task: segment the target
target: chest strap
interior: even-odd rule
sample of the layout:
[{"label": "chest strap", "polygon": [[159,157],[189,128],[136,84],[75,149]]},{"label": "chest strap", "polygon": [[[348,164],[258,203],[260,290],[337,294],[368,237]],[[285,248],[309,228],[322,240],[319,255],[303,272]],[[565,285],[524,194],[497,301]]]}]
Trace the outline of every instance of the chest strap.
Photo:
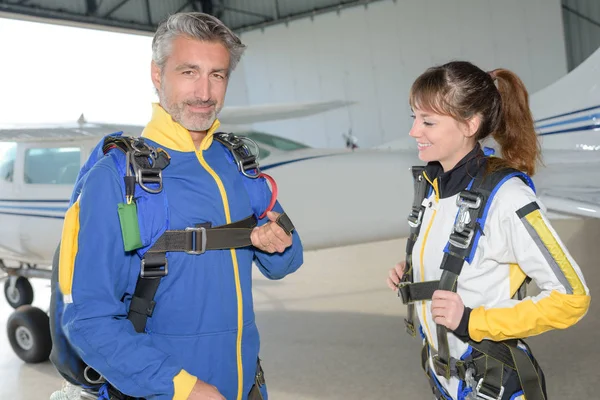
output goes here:
[{"label": "chest strap", "polygon": [[187,228],[183,230],[176,230],[166,231],[146,253],[141,261],[141,269],[128,312],[128,318],[134,326],[137,333],[144,333],[148,317],[152,316],[156,303],[154,299],[161,278],[168,274],[168,262],[166,256],[166,252],[183,252],[193,255],[199,255],[208,250],[215,250],[245,247],[251,245],[250,233],[257,224],[257,219],[253,216],[225,225],[214,227],[199,226]]}]

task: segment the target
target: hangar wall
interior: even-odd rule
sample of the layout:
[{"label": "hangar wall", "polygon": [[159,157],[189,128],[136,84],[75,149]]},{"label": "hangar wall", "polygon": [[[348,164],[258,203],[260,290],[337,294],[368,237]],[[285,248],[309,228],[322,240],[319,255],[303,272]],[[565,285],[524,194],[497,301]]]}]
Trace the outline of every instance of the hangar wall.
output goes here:
[{"label": "hangar wall", "polygon": [[407,134],[411,124],[407,97],[411,82],[428,67],[454,59],[470,60],[487,70],[498,67],[510,68],[519,74],[532,93],[552,83],[567,72],[561,5],[561,0],[388,0],[350,8],[243,33],[242,40],[248,47],[243,63],[236,72],[243,73],[228,96],[228,104],[255,104],[343,99],[356,102],[350,107],[300,119],[292,123],[281,121],[255,124],[254,128],[300,141],[316,147],[343,147],[342,135],[350,129],[359,139],[360,147],[368,147],[395,140]]}]

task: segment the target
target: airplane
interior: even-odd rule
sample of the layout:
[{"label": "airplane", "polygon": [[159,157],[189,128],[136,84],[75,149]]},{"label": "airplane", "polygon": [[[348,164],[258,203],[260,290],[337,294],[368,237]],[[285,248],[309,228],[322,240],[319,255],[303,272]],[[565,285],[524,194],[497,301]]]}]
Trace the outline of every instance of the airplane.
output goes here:
[{"label": "airplane", "polygon": [[[277,181],[279,192],[278,198],[300,233],[305,249],[310,250],[406,237],[410,231],[406,219],[412,204],[413,186],[410,167],[421,164],[407,126],[404,136],[396,141],[373,148],[335,149],[317,149],[281,137],[260,132],[233,130],[236,134],[245,135],[254,140],[259,148],[261,170],[269,174]],[[141,132],[142,127],[104,124],[91,124],[81,118],[76,125],[55,127],[44,126],[0,130],[0,141],[8,142],[0,159],[0,254],[1,266],[11,277],[5,285],[5,295],[13,307],[28,303],[34,296],[26,277],[49,277],[49,269],[37,267],[50,265],[62,230],[63,217],[68,205],[73,183],[81,165],[101,136],[117,131],[135,135]],[[578,67],[553,84],[531,96],[530,103],[542,147],[543,164],[533,178],[541,201],[547,207],[551,218],[600,217],[600,107],[600,86],[594,84],[600,75],[600,48]],[[245,110],[247,119],[257,122],[263,118],[276,119],[277,111],[266,117]],[[292,106],[282,106],[280,116],[293,117]],[[30,335],[34,334],[26,319],[21,317],[19,327],[30,329]],[[21,358],[27,361],[17,343],[13,348]],[[6,267],[9,260],[16,263],[16,267]],[[403,249],[398,249],[398,259],[402,257]],[[219,117],[227,124],[226,114]],[[239,124],[244,118],[236,119],[229,116]],[[494,148],[494,142],[483,143]]]}]

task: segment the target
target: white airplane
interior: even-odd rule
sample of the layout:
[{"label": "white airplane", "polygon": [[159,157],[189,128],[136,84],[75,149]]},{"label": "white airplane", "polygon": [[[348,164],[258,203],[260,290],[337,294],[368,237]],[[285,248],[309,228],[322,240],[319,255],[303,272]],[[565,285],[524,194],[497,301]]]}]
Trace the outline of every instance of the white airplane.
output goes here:
[{"label": "white airplane", "polygon": [[[406,127],[406,136],[394,142],[371,149],[317,149],[280,137],[259,132],[232,130],[254,140],[260,148],[260,168],[276,180],[279,188],[279,200],[294,222],[307,250],[383,240],[408,236],[409,228],[406,219],[412,203],[413,184],[409,168],[422,163]],[[0,262],[0,267],[13,276],[5,285],[5,293],[10,305],[29,304],[34,296],[26,277],[49,277],[50,269],[36,267],[50,265],[61,234],[64,214],[68,206],[73,184],[80,167],[102,135],[118,131],[137,136],[144,127],[87,123],[81,118],[76,125],[42,126],[13,129],[0,129],[0,141],[7,142],[0,160]],[[600,99],[600,49],[576,69],[552,85],[533,95],[530,102],[542,143],[544,165],[534,178],[539,196],[553,217],[600,217]],[[301,107],[298,115],[293,106],[260,106],[258,112],[247,109],[231,110],[229,115],[223,110],[220,119],[226,123],[247,123],[312,114],[316,111],[340,107],[340,102]],[[9,261],[15,263],[17,267],[7,267]],[[398,249],[398,257],[402,256],[403,249]]]}]

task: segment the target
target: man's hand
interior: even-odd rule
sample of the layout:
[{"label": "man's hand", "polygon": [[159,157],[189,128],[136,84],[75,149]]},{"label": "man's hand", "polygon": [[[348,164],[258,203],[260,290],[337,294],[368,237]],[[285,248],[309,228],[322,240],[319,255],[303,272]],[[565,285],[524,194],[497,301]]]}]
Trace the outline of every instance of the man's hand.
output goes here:
[{"label": "man's hand", "polygon": [[254,228],[251,234],[251,239],[253,246],[264,252],[271,253],[279,252],[280,253],[284,252],[287,247],[291,246],[292,242],[292,236],[287,234],[275,221],[278,219],[279,213],[270,211],[266,214],[269,220],[264,226]]},{"label": "man's hand", "polygon": [[400,282],[402,278],[407,262],[403,261],[396,264],[394,268],[390,269],[387,281],[388,286],[393,290],[397,290],[398,288],[397,286]]},{"label": "man's hand", "polygon": [[200,380],[197,380],[187,400],[226,400],[224,396],[222,396],[216,387]]},{"label": "man's hand", "polygon": [[444,326],[453,331],[458,327],[462,318],[465,308],[464,304],[460,296],[456,293],[448,291],[436,290],[433,294],[432,298],[431,309],[433,319],[436,324]]}]

